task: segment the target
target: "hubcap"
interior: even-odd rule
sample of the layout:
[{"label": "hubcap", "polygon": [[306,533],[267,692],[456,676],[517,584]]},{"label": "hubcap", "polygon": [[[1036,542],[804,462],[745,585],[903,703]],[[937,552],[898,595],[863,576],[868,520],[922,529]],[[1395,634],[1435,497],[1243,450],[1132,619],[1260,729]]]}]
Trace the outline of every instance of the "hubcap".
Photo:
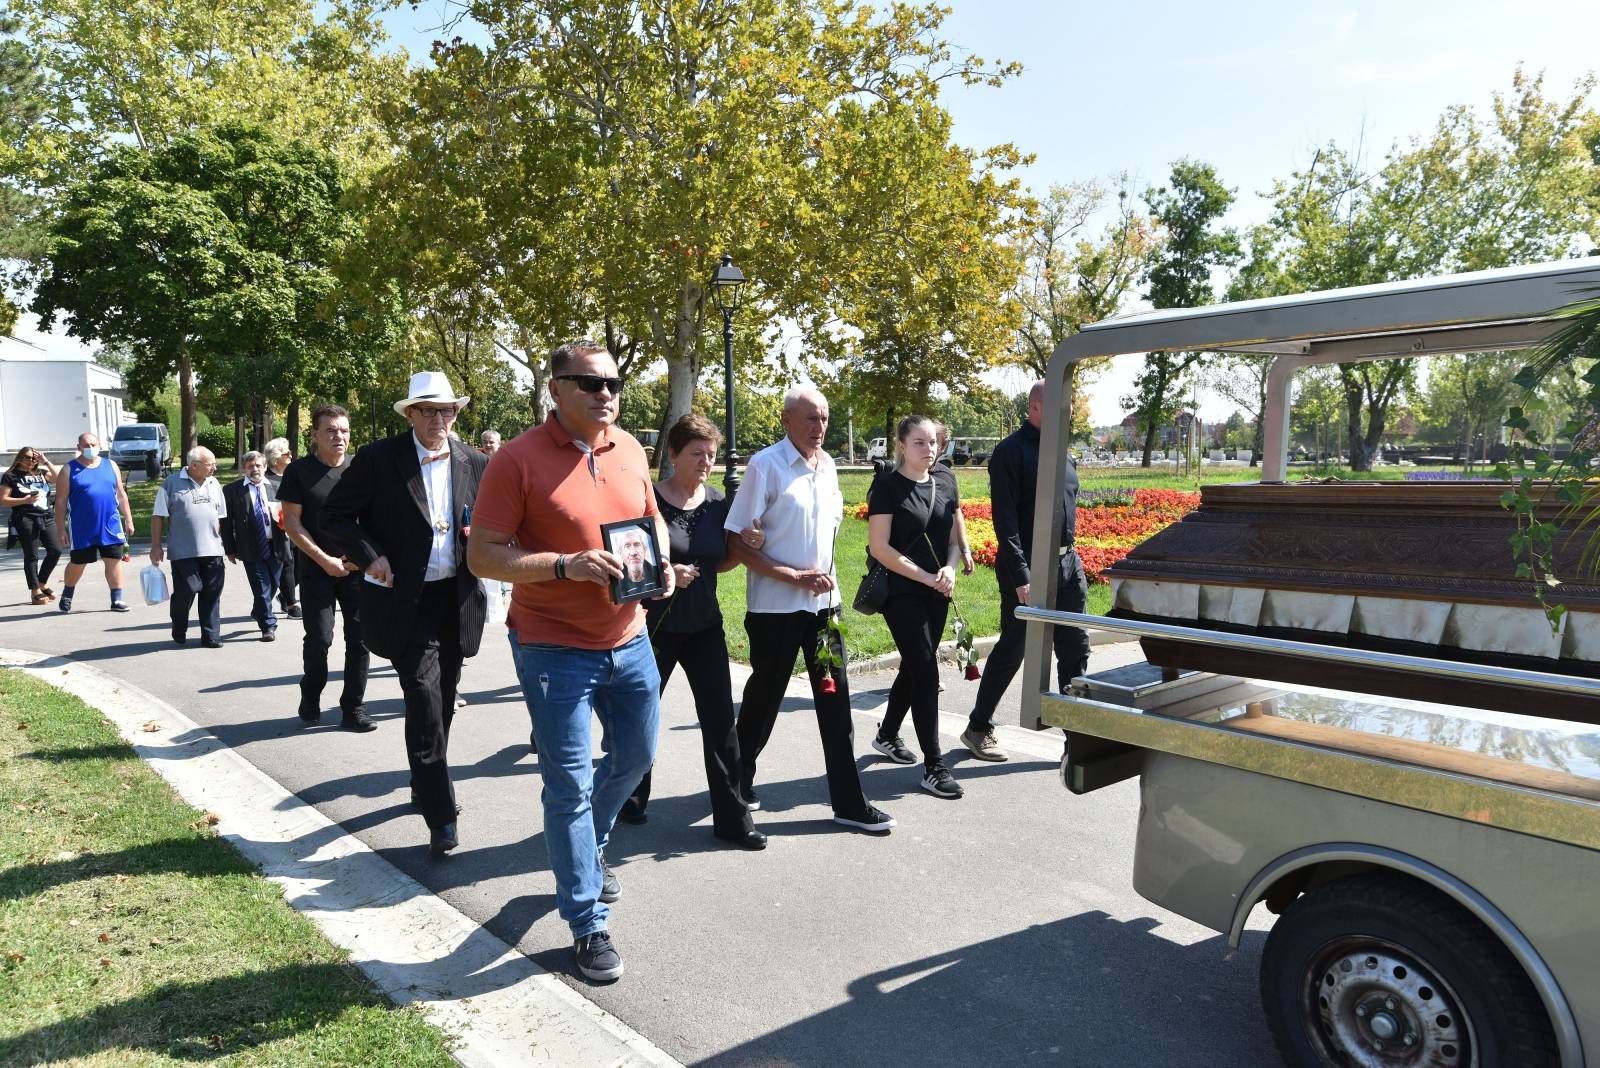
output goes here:
[{"label": "hubcap", "polygon": [[1471,1022],[1464,1017],[1456,994],[1428,966],[1402,947],[1377,939],[1352,937],[1327,943],[1314,955],[1301,984],[1305,1028],[1327,1064],[1369,1068],[1475,1068]]}]

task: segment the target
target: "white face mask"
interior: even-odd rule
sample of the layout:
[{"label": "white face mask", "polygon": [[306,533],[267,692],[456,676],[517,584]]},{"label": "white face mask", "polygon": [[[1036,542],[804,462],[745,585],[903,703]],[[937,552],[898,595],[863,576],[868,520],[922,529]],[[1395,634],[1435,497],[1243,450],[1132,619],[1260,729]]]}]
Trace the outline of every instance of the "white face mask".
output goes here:
[{"label": "white face mask", "polygon": [[97,458],[99,451],[98,446],[85,446],[80,450],[82,456],[88,460],[93,460]]}]

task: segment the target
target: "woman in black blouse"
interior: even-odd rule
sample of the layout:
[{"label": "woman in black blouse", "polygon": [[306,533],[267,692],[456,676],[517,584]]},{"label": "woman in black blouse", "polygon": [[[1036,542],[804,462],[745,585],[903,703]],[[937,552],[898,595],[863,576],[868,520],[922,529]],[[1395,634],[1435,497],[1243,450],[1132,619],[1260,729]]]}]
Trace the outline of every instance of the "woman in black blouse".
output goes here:
[{"label": "woman in black blouse", "polygon": [[897,734],[908,705],[923,758],[922,788],[937,796],[953,800],[964,795],[943,760],[938,731],[938,648],[944,629],[962,550],[957,523],[959,496],[954,474],[937,463],[937,424],[924,416],[911,415],[897,425],[898,466],[876,478],[868,497],[869,554],[888,570],[888,598],[881,612],[902,657],[885,716],[872,747],[897,763],[912,764],[916,759]]},{"label": "woman in black blouse", "polygon": [[[675,666],[682,666],[693,695],[700,726],[713,819],[713,833],[719,838],[750,849],[764,849],[767,837],[755,829],[749,813],[737,794],[740,760],[733,708],[728,652],[716,592],[716,575],[737,565],[726,553],[724,524],[729,504],[720,491],[705,484],[714,463],[721,434],[709,420],[692,413],[683,416],[668,432],[665,443],[674,474],[655,484],[656,503],[669,531],[671,560],[676,579],[676,592],[671,599],[645,602],[650,638],[664,690]],[[647,773],[620,813],[625,822],[644,823],[652,776]]]},{"label": "woman in black blouse", "polygon": [[[56,471],[38,450],[26,446],[18,451],[12,465],[0,478],[0,503],[11,509],[10,526],[12,535],[22,544],[25,577],[34,606],[55,600],[55,593],[45,584],[62,554],[56,542],[53,502]],[[37,558],[40,547],[44,550],[43,567],[38,567]]]}]

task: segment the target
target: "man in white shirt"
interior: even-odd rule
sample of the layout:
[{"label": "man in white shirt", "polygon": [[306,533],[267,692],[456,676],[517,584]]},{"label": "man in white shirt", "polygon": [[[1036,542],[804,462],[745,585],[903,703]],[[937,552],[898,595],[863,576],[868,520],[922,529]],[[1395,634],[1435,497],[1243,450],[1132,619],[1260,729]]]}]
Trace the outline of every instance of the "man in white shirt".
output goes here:
[{"label": "man in white shirt", "polygon": [[[189,613],[197,598],[202,647],[220,648],[220,598],[225,581],[224,548],[221,524],[227,513],[222,491],[213,473],[217,465],[212,453],[201,446],[188,452],[185,467],[167,478],[157,492],[153,507],[150,559],[157,567],[169,556],[174,579],[170,607],[173,641],[180,646],[185,645]],[[163,531],[170,543],[163,552]]]},{"label": "man in white shirt", "polygon": [[742,762],[741,796],[751,810],[760,807],[752,789],[758,758],[770,735],[798,653],[805,655],[824,753],[830,797],[835,823],[875,833],[890,831],[895,820],[871,805],[864,796],[853,749],[853,728],[842,644],[836,651],[842,666],[831,670],[816,664],[817,646],[829,619],[840,612],[833,557],[836,533],[844,511],[833,460],[822,449],[829,417],[827,400],[813,389],[797,387],[785,395],[783,416],[786,438],[752,456],[725,522],[733,555],[747,565],[747,627],[752,673],[745,686],[737,726]]},{"label": "man in white shirt", "polygon": [[449,774],[447,748],[463,661],[477,653],[485,620],[485,592],[465,561],[466,534],[487,457],[449,433],[468,397],[455,395],[444,373],[426,370],[412,377],[408,396],[393,405],[409,422],[410,430],[370,444],[361,449],[322,507],[322,529],[363,574],[358,595],[363,642],[372,653],[392,661],[405,699],[405,737],[411,775],[411,801],[430,827],[430,851],[438,857],[458,847],[456,816],[459,810]]}]

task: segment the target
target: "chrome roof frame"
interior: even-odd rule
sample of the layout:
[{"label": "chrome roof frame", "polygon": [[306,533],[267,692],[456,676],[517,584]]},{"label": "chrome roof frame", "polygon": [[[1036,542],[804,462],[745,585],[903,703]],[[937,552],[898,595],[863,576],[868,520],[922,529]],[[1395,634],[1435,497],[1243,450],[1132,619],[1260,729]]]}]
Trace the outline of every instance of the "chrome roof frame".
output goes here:
[{"label": "chrome roof frame", "polygon": [[[1048,367],[1043,408],[1029,603],[1034,608],[1054,608],[1057,587],[1054,520],[1062,504],[1061,466],[1069,445],[1071,397],[1066,388],[1068,368],[1084,359],[1171,350],[1216,350],[1277,355],[1270,372],[1262,481],[1283,480],[1293,374],[1310,365],[1528,347],[1542,342],[1560,327],[1556,312],[1600,290],[1600,260],[1593,257],[1184,309],[1170,309],[1104,320],[1087,326],[1057,346]],[[1050,623],[1030,619],[1018,723],[1041,730],[1041,697],[1049,685]]]}]

